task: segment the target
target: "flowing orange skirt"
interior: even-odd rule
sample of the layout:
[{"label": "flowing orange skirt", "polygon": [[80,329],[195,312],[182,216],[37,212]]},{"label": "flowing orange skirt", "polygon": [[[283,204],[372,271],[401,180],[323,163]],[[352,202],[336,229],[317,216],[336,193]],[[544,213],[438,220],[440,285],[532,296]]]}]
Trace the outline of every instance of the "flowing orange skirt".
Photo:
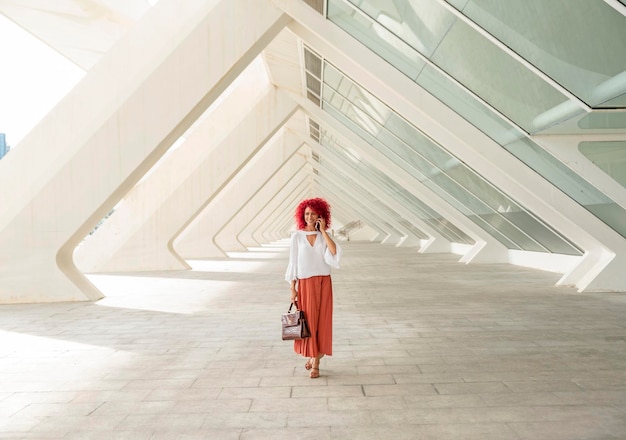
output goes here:
[{"label": "flowing orange skirt", "polygon": [[298,280],[298,304],[300,308],[304,313],[311,333],[311,337],[301,340],[294,340],[294,351],[306,357],[315,357],[319,354],[332,355],[332,325],[333,303],[332,281],[330,275],[324,276],[316,276],[305,279]]}]

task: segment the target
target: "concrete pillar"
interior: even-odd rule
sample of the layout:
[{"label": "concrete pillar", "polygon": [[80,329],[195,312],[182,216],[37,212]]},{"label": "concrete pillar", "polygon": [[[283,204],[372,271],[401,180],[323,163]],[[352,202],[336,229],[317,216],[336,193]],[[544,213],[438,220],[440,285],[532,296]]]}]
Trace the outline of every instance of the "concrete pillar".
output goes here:
[{"label": "concrete pillar", "polygon": [[[257,200],[256,195],[271,181],[276,181],[277,177],[284,178],[284,173],[278,174],[284,163],[291,163],[292,159],[301,167],[304,159],[294,155],[303,142],[282,128],[238,174],[232,182],[224,187],[220,192],[174,241],[174,248],[179,254],[188,259],[194,259],[226,256],[226,251],[245,251],[246,249],[236,238],[240,230],[238,225],[255,217],[262,206]],[[278,184],[285,184],[284,180],[278,179]],[[278,190],[277,186],[272,186],[272,190]]]},{"label": "concrete pillar", "polygon": [[221,0],[191,0],[183,2],[162,0],[119,41],[89,72],[73,91],[0,164],[0,187],[14,189],[0,194],[0,303],[94,300],[103,296],[78,270],[72,260],[74,248],[154,164],[286,24],[290,20],[269,1]]},{"label": "concrete pillar", "polygon": [[239,172],[263,147],[296,110],[296,106],[289,96],[278,91],[267,82],[257,101],[248,101],[249,107],[241,107],[241,94],[229,97],[223,112],[220,107],[160,166],[143,182],[133,189],[114,215],[80,248],[76,258],[84,262],[80,267],[87,271],[117,271],[162,270],[190,268],[173,249],[172,242],[225,186],[236,181]]}]

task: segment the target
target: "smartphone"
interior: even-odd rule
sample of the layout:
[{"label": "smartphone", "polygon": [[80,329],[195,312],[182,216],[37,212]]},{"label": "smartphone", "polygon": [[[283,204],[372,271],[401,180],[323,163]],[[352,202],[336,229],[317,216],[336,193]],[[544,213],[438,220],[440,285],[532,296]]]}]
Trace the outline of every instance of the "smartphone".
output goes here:
[{"label": "smartphone", "polygon": [[315,229],[318,231],[320,231],[320,221],[318,221],[320,220],[316,221],[315,225]]}]

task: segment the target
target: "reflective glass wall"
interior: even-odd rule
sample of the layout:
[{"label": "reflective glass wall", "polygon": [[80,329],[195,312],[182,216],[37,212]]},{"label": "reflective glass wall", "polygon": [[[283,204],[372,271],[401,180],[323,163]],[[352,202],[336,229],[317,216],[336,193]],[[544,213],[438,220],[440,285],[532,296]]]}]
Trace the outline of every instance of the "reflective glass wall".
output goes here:
[{"label": "reflective glass wall", "polygon": [[550,228],[521,206],[425,135],[382,102],[327,62],[323,63],[322,108],[344,124],[362,139],[435,193],[508,248],[522,250],[580,255],[581,251],[573,244]]},{"label": "reflective glass wall", "polygon": [[[414,81],[621,235],[626,237],[626,228],[622,220],[626,215],[624,209],[543,149],[529,135],[581,115],[579,127],[597,128],[586,109],[589,105],[623,107],[626,87],[626,18],[601,1],[570,0],[539,1],[514,0],[503,2],[494,0],[472,1],[415,0],[411,1],[357,0],[328,0],[327,18],[336,24]],[[623,124],[626,120],[621,112],[615,117],[601,117],[594,121],[612,129],[611,124]],[[568,31],[551,37],[548,30],[533,32],[537,27],[550,27],[555,14],[563,14],[557,21],[553,32]],[[583,70],[592,65],[596,70],[573,80],[569,77],[576,67]],[[518,33],[515,12],[530,28]],[[586,24],[574,28],[570,23],[579,23],[581,10]],[[573,32],[583,34],[570,41],[568,36]],[[505,45],[499,39],[508,34]],[[585,37],[587,44],[575,44]],[[547,8],[552,12],[541,15]]]},{"label": "reflective glass wall", "polygon": [[[428,206],[399,184],[390,176],[385,174],[372,164],[361,157],[350,148],[342,144],[329,131],[324,129],[320,141],[321,145],[325,146],[327,152],[324,156],[330,155],[330,163],[340,163],[339,170],[353,169],[356,174],[366,176],[368,181],[375,185],[377,189],[385,193],[390,199],[395,200],[415,216],[450,242],[468,244],[475,244],[474,240],[455,226],[447,221],[435,210]],[[416,229],[412,222],[401,217],[400,222],[406,228],[412,231],[415,236],[426,240],[429,236]],[[336,170],[334,174],[345,175],[345,171]]]}]

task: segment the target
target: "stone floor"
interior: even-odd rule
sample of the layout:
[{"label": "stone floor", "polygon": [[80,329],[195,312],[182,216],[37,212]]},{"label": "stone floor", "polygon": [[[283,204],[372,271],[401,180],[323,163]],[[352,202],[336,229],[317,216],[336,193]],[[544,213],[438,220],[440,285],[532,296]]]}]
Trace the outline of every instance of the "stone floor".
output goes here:
[{"label": "stone floor", "polygon": [[505,265],[463,265],[455,255],[422,255],[413,250],[367,243],[346,243],[342,269],[335,272],[335,355],[323,359],[320,379],[308,379],[303,359],[293,353],[291,343],[281,341],[279,319],[289,306],[289,291],[283,277],[287,255],[283,242],[220,260],[191,261],[194,271],[94,275],[89,278],[108,296],[99,302],[0,306],[0,439],[166,439],[291,439],[429,439],[490,440],[626,439],[626,294],[580,294],[571,289],[553,287],[559,275]]}]

